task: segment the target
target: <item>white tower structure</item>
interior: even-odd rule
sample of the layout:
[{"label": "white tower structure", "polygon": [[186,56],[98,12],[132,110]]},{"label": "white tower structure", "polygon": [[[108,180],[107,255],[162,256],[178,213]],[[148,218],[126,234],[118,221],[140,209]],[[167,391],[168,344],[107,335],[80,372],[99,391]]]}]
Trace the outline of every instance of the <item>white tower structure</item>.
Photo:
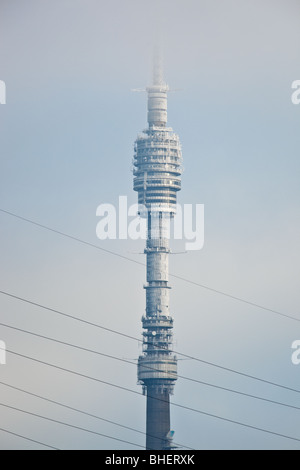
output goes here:
[{"label": "white tower structure", "polygon": [[144,392],[147,396],[146,437],[146,449],[151,450],[172,449],[170,422],[170,399],[177,376],[177,361],[172,351],[172,339],[173,319],[170,312],[169,296],[170,288],[168,281],[169,241],[169,229],[170,219],[175,216],[177,191],[181,189],[182,156],[179,138],[167,124],[167,93],[169,89],[163,78],[162,63],[161,56],[156,52],[154,59],[153,84],[146,89],[148,96],[148,128],[135,140],[134,167],[134,190],[138,192],[138,201],[141,206],[140,216],[147,218],[147,239],[145,251],[147,259],[147,283],[144,287],[146,291],[146,314],[142,317],[143,333],[143,352],[138,361],[138,380],[143,386]]}]

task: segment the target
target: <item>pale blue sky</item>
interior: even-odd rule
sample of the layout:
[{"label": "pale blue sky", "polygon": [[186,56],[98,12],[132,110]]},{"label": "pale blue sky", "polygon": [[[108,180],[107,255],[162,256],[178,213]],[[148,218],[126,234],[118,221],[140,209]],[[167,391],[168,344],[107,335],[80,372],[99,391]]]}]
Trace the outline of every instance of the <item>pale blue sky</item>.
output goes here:
[{"label": "pale blue sky", "polygon": [[[135,137],[146,125],[146,95],[131,92],[132,88],[144,87],[151,81],[151,55],[156,22],[163,31],[166,82],[182,91],[169,94],[169,123],[182,139],[184,167],[179,203],[205,203],[205,245],[202,251],[171,257],[170,268],[172,273],[300,318],[299,306],[300,244],[299,125],[300,107],[291,103],[291,83],[300,77],[300,6],[298,0],[196,0],[152,2],[132,0],[71,0],[32,1],[0,0],[0,79],[7,83],[7,104],[0,107],[0,207],[143,262],[143,243],[96,240],[96,207],[102,203],[117,203],[119,195],[127,195],[130,202],[137,202],[132,187],[131,162]],[[141,338],[141,317],[145,309],[144,268],[36,228],[0,213],[1,267],[1,289]],[[299,324],[172,278],[171,309],[175,319],[175,350],[292,387],[300,389],[300,367],[291,366],[291,343],[300,337]],[[145,401],[142,397],[64,374],[10,355],[6,366],[0,366],[0,380],[144,431],[145,427]],[[179,380],[172,401],[214,414],[299,438],[298,411],[284,408]],[[136,343],[87,327],[0,296],[2,322],[125,358],[137,358],[141,351]],[[299,444],[173,407],[172,422],[176,442],[195,448],[299,448]],[[76,351],[0,327],[0,339],[6,342],[8,348],[140,391],[134,366]],[[1,408],[1,427],[64,448],[133,449],[130,445],[68,429]],[[0,385],[1,402],[82,426],[142,445],[144,437],[37,401]],[[179,374],[299,406],[298,395],[225,373],[191,361],[179,361]],[[37,447],[0,432],[1,449]]]}]

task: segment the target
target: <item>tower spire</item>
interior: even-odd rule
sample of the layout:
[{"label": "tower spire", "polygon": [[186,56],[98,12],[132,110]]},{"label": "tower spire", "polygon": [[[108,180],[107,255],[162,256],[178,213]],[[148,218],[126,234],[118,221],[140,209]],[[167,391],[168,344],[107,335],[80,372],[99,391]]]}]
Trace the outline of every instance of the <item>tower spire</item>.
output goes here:
[{"label": "tower spire", "polygon": [[164,80],[163,77],[163,60],[161,47],[157,44],[154,48],[153,57],[153,85],[162,87],[165,86]]},{"label": "tower spire", "polygon": [[163,76],[163,70],[162,55],[161,50],[159,46],[155,46],[154,50],[153,59],[153,84],[145,89],[148,93],[148,119],[149,127],[156,126],[165,127],[167,122],[167,92],[169,88],[164,81]]}]

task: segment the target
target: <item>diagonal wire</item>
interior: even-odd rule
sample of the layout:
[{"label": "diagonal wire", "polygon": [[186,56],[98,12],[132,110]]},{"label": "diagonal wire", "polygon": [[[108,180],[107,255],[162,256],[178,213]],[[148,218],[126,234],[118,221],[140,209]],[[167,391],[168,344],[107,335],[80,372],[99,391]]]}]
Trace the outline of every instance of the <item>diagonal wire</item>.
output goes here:
[{"label": "diagonal wire", "polygon": [[114,440],[132,445],[139,447],[144,448],[144,446],[125,440],[107,435],[78,426],[67,423],[47,417],[36,413],[31,412],[15,407],[2,403],[0,403],[0,406],[32,416],[36,417],[58,424],[82,431],[99,436]]},{"label": "diagonal wire", "polygon": [[[2,290],[0,290],[0,294],[4,295],[29,304],[57,314],[74,320],[109,332],[115,334],[134,340],[140,343],[144,342],[140,339],[132,336],[110,328],[105,327],[99,324],[84,320],[80,318],[46,306],[35,302],[10,293]],[[201,363],[244,377],[283,389],[297,393],[300,393],[300,390],[296,389],[274,382],[267,380],[230,368],[189,355],[183,353],[178,351],[174,351],[174,353],[191,360],[194,360]]]},{"label": "diagonal wire", "polygon": [[0,428],[0,431],[7,433],[11,435],[13,435],[23,439],[40,445],[51,449],[54,450],[61,450],[57,448],[46,444],[41,442],[24,436],[8,430],[3,428]]},{"label": "diagonal wire", "polygon": [[[52,232],[64,237],[104,252],[111,255],[116,256],[125,260],[143,266],[147,265],[132,258],[126,256],[114,251],[106,249],[97,245],[82,239],[66,233],[59,230],[54,229],[48,226],[34,221],[6,210],[0,208],[0,212],[4,213],[10,216],[26,222],[48,231]],[[225,292],[208,286],[191,280],[175,274],[169,273],[170,277],[172,277],[185,282],[210,291],[220,295],[249,305],[291,320],[295,321],[300,322],[300,318],[269,308],[259,304]]]},{"label": "diagonal wire", "polygon": [[[50,403],[54,404],[72,411],[78,412],[79,413],[108,423],[137,433],[141,434],[145,436],[147,434],[144,432],[136,429],[113,421],[85,411],[79,409],[45,397],[28,391],[18,387],[8,384],[4,382],[0,381],[0,384],[5,386],[11,389],[19,391],[23,393],[34,397]],[[188,449],[193,450],[192,448],[178,443],[173,442],[175,445],[184,448]],[[154,437],[153,435],[149,437]]]},{"label": "diagonal wire", "polygon": [[[87,352],[97,355],[116,360],[121,362],[130,364],[136,366],[136,362],[125,359],[94,350],[76,345],[63,341],[43,335],[26,330],[2,323],[0,323],[0,326],[8,328],[43,339]],[[210,387],[237,394],[243,396],[262,401],[281,406],[293,409],[300,411],[299,407],[254,395],[224,387],[213,384],[189,377],[183,376],[173,372],[174,378],[179,378]],[[143,366],[145,369],[154,371],[161,372],[161,370],[150,366]]]},{"label": "diagonal wire", "polygon": [[[244,423],[214,414],[190,407],[172,402],[171,405],[176,407],[194,412],[199,414],[217,419],[226,422],[250,429],[262,432],[267,434],[294,441],[300,442],[300,438],[293,437],[280,433]],[[139,396],[143,397],[143,394],[134,390],[106,381],[84,374],[49,363],[11,350],[6,350],[14,355],[30,360],[34,362],[54,368],[58,370],[72,374],[95,382],[102,383],[121,390],[129,392]],[[154,397],[152,398],[156,400],[165,402],[165,400]]]}]

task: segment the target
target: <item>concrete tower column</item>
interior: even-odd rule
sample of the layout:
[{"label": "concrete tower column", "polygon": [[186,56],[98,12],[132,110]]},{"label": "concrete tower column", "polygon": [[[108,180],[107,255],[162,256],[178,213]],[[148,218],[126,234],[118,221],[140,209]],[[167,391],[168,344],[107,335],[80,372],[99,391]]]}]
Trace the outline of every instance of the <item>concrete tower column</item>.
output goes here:
[{"label": "concrete tower column", "polygon": [[143,331],[143,353],[138,360],[138,380],[142,385],[147,398],[146,427],[146,449],[151,450],[172,449],[170,423],[170,396],[173,392],[175,382],[177,378],[177,360],[172,351],[172,341],[173,319],[170,314],[169,295],[170,287],[168,283],[169,247],[169,234],[170,220],[176,212],[176,196],[181,187],[181,147],[178,137],[171,128],[166,126],[167,122],[167,94],[168,88],[163,79],[161,61],[155,61],[153,85],[147,88],[148,98],[148,128],[137,139],[135,143],[134,168],[134,190],[138,192],[138,201],[142,205],[141,216],[147,218],[147,239],[145,253],[147,258],[146,309],[146,314],[142,317]]}]

